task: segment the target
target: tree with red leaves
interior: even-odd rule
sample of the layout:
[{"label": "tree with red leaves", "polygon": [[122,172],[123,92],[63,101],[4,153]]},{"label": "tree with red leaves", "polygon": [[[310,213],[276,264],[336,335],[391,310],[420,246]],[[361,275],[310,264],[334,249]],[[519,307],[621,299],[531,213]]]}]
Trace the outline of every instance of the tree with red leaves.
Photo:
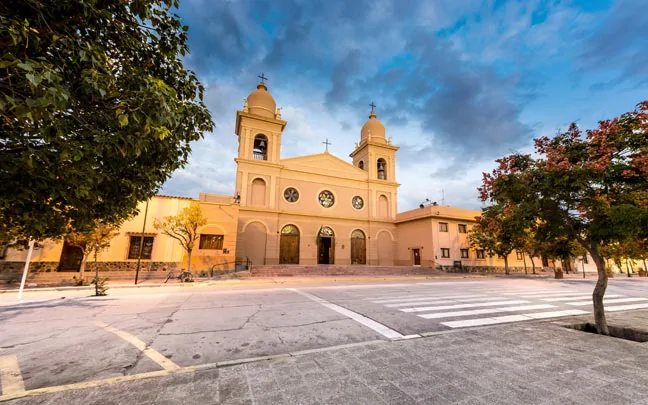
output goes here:
[{"label": "tree with red leaves", "polygon": [[603,297],[608,284],[604,258],[600,249],[607,244],[648,239],[648,100],[637,105],[636,109],[611,120],[600,121],[598,128],[586,131],[584,135],[574,123],[567,130],[553,138],[544,137],[534,140],[537,157],[521,154],[514,154],[497,160],[499,166],[490,173],[483,173],[483,184],[479,189],[482,201],[508,207],[513,210],[512,214],[541,224],[550,235],[556,236],[563,235],[577,241],[592,256],[597,268],[598,278],[593,294],[594,314],[598,333],[609,335],[603,304]]}]

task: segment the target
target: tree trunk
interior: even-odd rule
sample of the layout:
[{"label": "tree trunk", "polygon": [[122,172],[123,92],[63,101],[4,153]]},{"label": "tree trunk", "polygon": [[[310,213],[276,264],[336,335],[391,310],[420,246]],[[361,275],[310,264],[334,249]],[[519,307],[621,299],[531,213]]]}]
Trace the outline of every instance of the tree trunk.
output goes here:
[{"label": "tree trunk", "polygon": [[191,263],[192,249],[188,249],[187,252],[187,272],[190,272],[191,268]]},{"label": "tree trunk", "polygon": [[88,255],[84,252],[83,255],[82,261],[79,270],[79,279],[82,280],[83,280]]},{"label": "tree trunk", "polygon": [[524,267],[525,275],[528,275],[526,259],[526,254],[523,252]]},{"label": "tree trunk", "polygon": [[631,263],[629,259],[626,259],[626,264],[628,277],[631,277],[631,272],[634,272],[632,268]]},{"label": "tree trunk", "polygon": [[605,263],[599,254],[598,249],[598,245],[591,242],[590,253],[596,265],[598,276],[597,282],[593,294],[593,302],[595,322],[599,334],[605,335],[609,335],[609,332],[606,320],[603,302],[603,298],[608,284],[608,279],[605,267]]},{"label": "tree trunk", "polygon": [[504,256],[505,270],[505,274],[508,275],[510,274],[509,270],[508,259],[508,255],[506,255]]},{"label": "tree trunk", "polygon": [[531,262],[532,266],[532,274],[536,275],[536,269],[533,256],[530,255]]},{"label": "tree trunk", "polygon": [[644,269],[647,273],[648,271],[648,267],[646,261],[646,259],[643,259]]},{"label": "tree trunk", "polygon": [[99,278],[99,271],[97,259],[97,252],[95,249],[94,255],[95,275],[95,295],[98,296],[99,296],[99,288],[98,284]]}]

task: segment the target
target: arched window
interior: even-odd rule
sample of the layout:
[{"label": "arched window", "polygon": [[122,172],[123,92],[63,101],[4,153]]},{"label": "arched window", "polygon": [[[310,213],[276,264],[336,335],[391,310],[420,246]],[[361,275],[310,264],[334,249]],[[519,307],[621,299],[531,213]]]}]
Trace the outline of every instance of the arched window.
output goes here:
[{"label": "arched window", "polygon": [[253,158],[256,160],[267,160],[267,156],[268,140],[266,136],[261,134],[255,136],[253,150]]},{"label": "arched window", "polygon": [[364,169],[364,163],[363,161],[359,161],[358,166],[358,168],[362,169],[363,171]]},{"label": "arched window", "polygon": [[385,180],[387,180],[386,171],[386,162],[383,158],[379,158],[377,162],[377,167],[378,179]]}]

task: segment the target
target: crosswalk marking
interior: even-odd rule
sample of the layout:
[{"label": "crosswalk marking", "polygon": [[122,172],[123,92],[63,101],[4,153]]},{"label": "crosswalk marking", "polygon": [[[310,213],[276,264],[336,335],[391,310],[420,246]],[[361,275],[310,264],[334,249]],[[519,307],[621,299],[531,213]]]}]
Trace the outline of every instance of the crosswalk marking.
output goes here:
[{"label": "crosswalk marking", "polygon": [[529,303],[529,301],[523,300],[513,300],[511,301],[503,301],[482,303],[460,304],[456,305],[440,306],[428,307],[408,308],[400,309],[400,311],[409,313],[414,312],[423,312],[440,310],[453,309],[466,308],[477,307],[496,306],[516,304],[524,304]]},{"label": "crosswalk marking", "polygon": [[[472,294],[474,295],[449,295],[434,297],[430,296],[418,298],[409,299],[409,301],[423,301],[433,299],[444,299],[463,298],[467,298],[488,297],[482,294],[476,294],[478,295]],[[370,302],[384,304],[401,302],[405,299],[401,298],[402,299],[398,299],[376,300]]]},{"label": "crosswalk marking", "polygon": [[459,311],[446,312],[427,314],[422,314],[417,316],[426,319],[435,319],[451,317],[459,317],[463,316],[487,314],[494,313],[511,312],[529,310],[533,310],[553,308],[556,306],[548,304],[541,304],[539,305],[532,305],[522,306],[503,308],[493,308],[473,310]]},{"label": "crosswalk marking", "polygon": [[645,304],[636,304],[624,305],[609,307],[605,307],[605,311],[619,311],[626,310],[641,309],[648,308],[648,303],[643,303]]},{"label": "crosswalk marking", "polygon": [[[648,299],[646,298],[624,298],[614,299],[608,300],[604,298],[604,303],[605,305],[609,304],[620,303],[630,302],[643,301],[647,301]],[[572,302],[568,302],[565,304],[576,306],[580,306],[593,305],[593,301],[591,299],[586,301]]]},{"label": "crosswalk marking", "polygon": [[555,290],[552,292],[527,292],[505,293],[503,295],[523,296],[528,297],[547,297],[556,296],[577,295],[581,295],[585,293],[582,291],[570,291],[556,292]]},{"label": "crosswalk marking", "polygon": [[568,310],[564,311],[557,311],[534,313],[523,314],[486,318],[470,319],[458,321],[441,322],[442,325],[454,328],[473,326],[480,326],[504,323],[526,321],[536,319],[541,319],[577,315],[587,314],[587,311],[575,310]]},{"label": "crosswalk marking", "polygon": [[[591,314],[591,308],[584,308],[592,305],[591,291],[579,286],[544,288],[526,288],[501,285],[493,288],[481,288],[477,285],[470,285],[463,289],[455,291],[450,291],[435,283],[434,288],[428,287],[408,290],[404,289],[363,294],[357,297],[386,308],[415,315],[419,318],[438,322],[439,325],[455,328],[537,320]],[[604,299],[605,311],[618,311],[648,308],[648,298],[643,298],[617,294],[607,294]]]},{"label": "crosswalk marking", "polygon": [[415,305],[446,304],[457,302],[473,302],[490,301],[494,301],[501,300],[501,297],[485,297],[483,298],[457,299],[444,299],[440,300],[432,299],[428,301],[419,301],[415,302],[411,301],[403,302],[392,304],[386,304],[385,306],[389,308],[393,308],[404,307]]},{"label": "crosswalk marking", "polygon": [[469,319],[465,320],[457,321],[442,322],[441,324],[452,328],[489,325],[502,323],[515,322],[530,320],[531,318],[521,315],[509,315],[507,316],[489,318]]},{"label": "crosswalk marking", "polygon": [[[568,297],[548,298],[542,298],[539,300],[544,301],[551,302],[568,301],[577,300],[588,299],[589,297],[590,301],[592,297],[590,293],[590,295],[581,295]],[[621,295],[617,295],[611,294],[613,295],[606,295],[606,297],[611,298],[622,297]]]}]

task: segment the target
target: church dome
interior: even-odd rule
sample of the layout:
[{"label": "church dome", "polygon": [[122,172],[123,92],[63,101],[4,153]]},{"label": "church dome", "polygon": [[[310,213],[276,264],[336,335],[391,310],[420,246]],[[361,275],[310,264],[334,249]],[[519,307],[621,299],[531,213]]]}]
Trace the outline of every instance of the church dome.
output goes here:
[{"label": "church dome", "polygon": [[372,140],[381,140],[385,141],[385,128],[381,121],[378,120],[374,111],[372,111],[367,122],[363,126],[361,130],[361,142],[371,137]]},{"label": "church dome", "polygon": [[266,84],[262,81],[257,86],[256,90],[252,91],[247,98],[247,101],[250,113],[269,118],[275,118],[276,104],[273,98],[267,90]]}]

